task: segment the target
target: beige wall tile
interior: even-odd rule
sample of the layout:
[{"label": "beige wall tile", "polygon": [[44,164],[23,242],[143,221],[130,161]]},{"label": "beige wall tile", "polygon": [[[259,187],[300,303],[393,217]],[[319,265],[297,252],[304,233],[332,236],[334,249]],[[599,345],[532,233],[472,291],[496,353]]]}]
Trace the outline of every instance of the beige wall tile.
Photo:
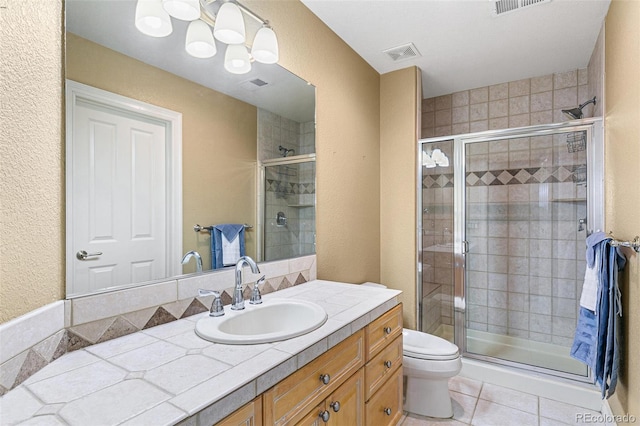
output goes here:
[{"label": "beige wall tile", "polygon": [[452,107],[458,107],[462,106],[469,105],[469,92],[468,90],[466,91],[458,92],[452,94]]},{"label": "beige wall tile", "polygon": [[535,77],[531,79],[531,93],[537,93],[542,92],[549,91],[553,90],[553,75],[544,75],[546,76]]},{"label": "beige wall tile", "polygon": [[562,89],[577,86],[578,80],[578,75],[577,70],[567,71],[568,72],[558,73],[554,74],[554,90]]},{"label": "beige wall tile", "polygon": [[530,112],[536,112],[550,110],[553,108],[553,93],[554,92],[550,91],[543,92],[537,93],[531,95],[530,105]]},{"label": "beige wall tile", "polygon": [[429,98],[427,99],[423,99],[422,104],[422,112],[434,112],[435,110],[435,98]]},{"label": "beige wall tile", "polygon": [[509,127],[520,127],[529,126],[530,124],[530,118],[528,113],[524,114],[522,114],[510,116],[509,119]]},{"label": "beige wall tile", "polygon": [[433,127],[435,126],[435,112],[423,112],[422,115],[422,128]]},{"label": "beige wall tile", "polygon": [[582,68],[578,70],[578,85],[583,85],[588,84],[588,68]]},{"label": "beige wall tile", "polygon": [[434,137],[443,136],[447,136],[452,134],[451,131],[452,130],[450,125],[446,126],[435,127],[434,132]]},{"label": "beige wall tile", "polygon": [[520,96],[529,95],[530,91],[531,79],[524,79],[516,81],[509,82],[509,97],[511,98]]},{"label": "beige wall tile", "polygon": [[496,118],[489,120],[489,129],[493,130],[498,129],[503,129],[508,128],[508,117],[502,117],[500,118]]},{"label": "beige wall tile", "polygon": [[468,122],[454,124],[452,124],[452,134],[456,135],[457,134],[462,134],[469,133],[470,131],[470,126]]},{"label": "beige wall tile", "polygon": [[529,113],[530,107],[530,98],[527,94],[526,96],[511,97],[509,100],[509,115],[517,115],[522,114]]},{"label": "beige wall tile", "polygon": [[469,106],[462,106],[458,107],[454,107],[452,110],[452,115],[451,113],[452,121],[450,121],[454,124],[469,122]]},{"label": "beige wall tile", "polygon": [[548,111],[532,112],[530,115],[530,125],[547,124],[553,122],[553,110],[546,110]]},{"label": "beige wall tile", "polygon": [[435,98],[435,109],[436,111],[446,109],[450,109],[452,105],[452,95],[444,95]]},{"label": "beige wall tile", "polygon": [[482,88],[477,88],[469,91],[470,95],[470,104],[482,103],[483,102],[488,102],[489,98],[489,88],[487,87],[480,87]]},{"label": "beige wall tile", "polygon": [[483,120],[481,121],[475,121],[470,123],[470,132],[476,132],[485,131],[489,129],[489,125],[488,120]]},{"label": "beige wall tile", "polygon": [[470,121],[484,120],[488,119],[488,105],[487,101],[482,103],[474,104],[470,105],[469,110],[469,117]]},{"label": "beige wall tile", "polygon": [[501,99],[503,100],[491,101],[489,104],[489,118],[491,119],[499,117],[504,117],[508,116],[508,99]]},{"label": "beige wall tile", "polygon": [[435,126],[437,127],[441,126],[450,125],[452,122],[451,111],[450,109],[447,109],[443,110],[437,110],[435,114]]},{"label": "beige wall tile", "polygon": [[494,85],[489,87],[489,100],[491,101],[503,99],[507,99],[509,95],[509,90],[508,92],[509,87],[508,83],[501,83],[503,84]]},{"label": "beige wall tile", "polygon": [[561,89],[559,90],[554,90],[553,95],[553,105],[555,110],[563,108],[573,108],[578,105],[577,90],[577,86],[574,87]]}]

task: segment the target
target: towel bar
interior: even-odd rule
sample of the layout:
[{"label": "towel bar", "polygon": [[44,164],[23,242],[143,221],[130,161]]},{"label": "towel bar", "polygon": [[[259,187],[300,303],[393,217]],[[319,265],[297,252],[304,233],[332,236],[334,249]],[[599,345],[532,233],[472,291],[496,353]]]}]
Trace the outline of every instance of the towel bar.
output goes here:
[{"label": "towel bar", "polygon": [[[614,247],[628,247],[632,248],[635,252],[640,252],[640,236],[636,236],[633,241],[622,241],[615,239],[615,238],[610,241],[610,245]],[[609,235],[612,236],[612,234],[610,231]]]},{"label": "towel bar", "polygon": [[[213,226],[209,226],[203,227],[201,225],[197,224],[193,226],[194,231],[197,232],[206,231],[211,232],[213,228]],[[245,224],[243,225],[245,229],[252,229],[253,227],[254,226],[247,224]]]}]

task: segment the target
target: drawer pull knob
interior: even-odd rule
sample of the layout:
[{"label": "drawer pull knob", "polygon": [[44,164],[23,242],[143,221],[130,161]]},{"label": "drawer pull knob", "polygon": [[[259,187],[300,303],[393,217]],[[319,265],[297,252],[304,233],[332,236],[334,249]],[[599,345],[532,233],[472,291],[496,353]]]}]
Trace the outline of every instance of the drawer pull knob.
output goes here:
[{"label": "drawer pull knob", "polygon": [[339,411],[341,407],[339,401],[335,401],[330,403],[330,407],[332,408],[334,412],[338,412]]},{"label": "drawer pull knob", "polygon": [[386,335],[387,333],[387,335],[391,333],[392,330],[391,327],[384,327],[384,329],[383,329],[385,333]]},{"label": "drawer pull knob", "polygon": [[386,408],[383,410],[386,415],[390,416],[392,413],[392,412],[391,408]]},{"label": "drawer pull knob", "polygon": [[384,366],[387,368],[391,368],[392,366],[392,362],[389,360],[385,361],[384,362]]},{"label": "drawer pull knob", "polygon": [[325,423],[329,421],[330,415],[329,411],[325,410],[326,411],[321,411],[319,414],[319,416]]},{"label": "drawer pull knob", "polygon": [[320,379],[322,382],[322,383],[326,385],[329,384],[330,380],[330,375],[328,374],[322,374],[321,376],[320,374]]}]

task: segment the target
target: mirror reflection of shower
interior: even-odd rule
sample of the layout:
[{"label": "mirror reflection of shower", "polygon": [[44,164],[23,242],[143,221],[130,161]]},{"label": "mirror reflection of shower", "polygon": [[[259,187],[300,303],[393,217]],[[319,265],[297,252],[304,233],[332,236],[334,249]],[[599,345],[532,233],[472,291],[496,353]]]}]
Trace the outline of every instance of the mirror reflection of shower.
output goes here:
[{"label": "mirror reflection of shower", "polygon": [[288,149],[284,147],[281,145],[279,145],[278,149],[281,153],[282,157],[286,157],[290,155],[290,154],[293,155],[295,154],[295,149],[291,148],[292,149]]}]

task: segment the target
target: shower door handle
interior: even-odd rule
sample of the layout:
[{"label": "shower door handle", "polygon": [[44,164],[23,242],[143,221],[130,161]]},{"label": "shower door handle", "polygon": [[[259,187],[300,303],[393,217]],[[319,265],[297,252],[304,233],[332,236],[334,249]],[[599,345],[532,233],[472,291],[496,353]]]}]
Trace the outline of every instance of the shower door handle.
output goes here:
[{"label": "shower door handle", "polygon": [[465,254],[469,253],[469,241],[465,240],[462,241],[463,245],[463,254]]}]

